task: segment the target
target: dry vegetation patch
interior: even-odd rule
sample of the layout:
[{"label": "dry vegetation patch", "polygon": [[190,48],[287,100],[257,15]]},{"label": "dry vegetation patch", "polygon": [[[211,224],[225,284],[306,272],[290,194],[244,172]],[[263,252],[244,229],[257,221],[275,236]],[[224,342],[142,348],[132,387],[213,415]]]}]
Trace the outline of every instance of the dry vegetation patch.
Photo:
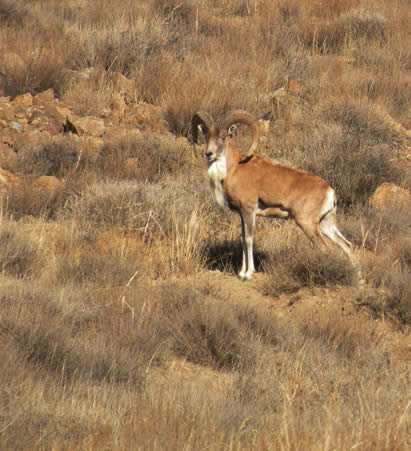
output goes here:
[{"label": "dry vegetation patch", "polygon": [[[0,242],[0,442],[3,449],[272,449],[405,450],[410,448],[411,407],[409,395],[411,342],[410,209],[393,204],[377,211],[367,201],[378,186],[386,182],[410,190],[409,152],[410,102],[408,3],[400,0],[271,1],[128,1],[39,0],[35,2],[0,0]],[[219,209],[209,194],[202,146],[191,145],[190,123],[193,112],[204,108],[217,120],[236,107],[244,109],[267,121],[261,152],[283,163],[318,173],[336,189],[339,202],[338,227],[354,245],[368,284],[362,291],[353,286],[353,274],[343,255],[325,255],[317,251],[293,223],[259,220],[255,231],[257,276],[245,285],[235,278],[241,258],[240,221],[235,214]],[[249,137],[238,130],[238,142],[245,147]]]}]

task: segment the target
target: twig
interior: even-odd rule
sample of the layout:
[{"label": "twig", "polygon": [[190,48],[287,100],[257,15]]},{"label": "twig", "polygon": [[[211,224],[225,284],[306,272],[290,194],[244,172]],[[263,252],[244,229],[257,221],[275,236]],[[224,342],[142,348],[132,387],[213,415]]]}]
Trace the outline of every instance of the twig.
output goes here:
[{"label": "twig", "polygon": [[124,293],[134,279],[138,273],[138,270],[136,270],[136,271],[130,279],[126,285],[123,289],[122,293],[120,295],[119,299],[121,299],[122,304],[122,308],[123,308],[125,304],[129,309],[131,311],[132,319],[132,323],[134,322],[134,318],[135,314],[134,307],[131,306],[126,300]]}]

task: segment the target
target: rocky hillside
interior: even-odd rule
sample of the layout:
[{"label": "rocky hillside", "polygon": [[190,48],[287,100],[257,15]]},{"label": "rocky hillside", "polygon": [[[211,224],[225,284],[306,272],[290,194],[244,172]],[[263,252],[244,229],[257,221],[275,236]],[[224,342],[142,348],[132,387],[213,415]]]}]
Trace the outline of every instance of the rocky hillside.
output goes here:
[{"label": "rocky hillside", "polygon": [[[408,4],[404,0],[256,1],[115,1],[0,0],[0,357],[0,449],[160,449],[405,450],[410,448],[411,310],[411,187]],[[256,276],[245,284],[236,277],[242,259],[239,216],[219,208],[209,192],[203,146],[191,144],[190,119],[199,108],[218,119],[237,107],[251,112],[259,119],[263,134],[258,152],[279,162],[314,172],[328,181],[337,191],[339,228],[353,244],[367,283],[360,290],[344,255],[324,253],[313,247],[292,221],[258,219],[255,234]],[[238,127],[235,138],[242,148],[249,140],[248,131]]]}]

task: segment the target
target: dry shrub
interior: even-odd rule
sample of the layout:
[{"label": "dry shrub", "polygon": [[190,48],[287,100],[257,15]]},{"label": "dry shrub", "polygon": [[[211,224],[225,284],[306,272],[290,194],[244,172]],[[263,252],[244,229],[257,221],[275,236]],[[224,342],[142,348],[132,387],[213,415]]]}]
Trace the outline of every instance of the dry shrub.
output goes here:
[{"label": "dry shrub", "polygon": [[357,40],[365,37],[367,40],[376,39],[381,39],[386,40],[387,36],[387,20],[381,13],[375,12],[373,13],[368,10],[360,8],[361,9],[352,9],[342,14],[339,19],[340,22],[349,33],[349,38]]},{"label": "dry shrub", "polygon": [[308,239],[298,231],[290,231],[290,227],[297,227],[293,224],[277,231],[275,238],[271,241],[266,240],[262,246],[267,255],[266,260],[262,261],[263,270],[271,277],[266,283],[266,291],[275,296],[285,292],[297,291],[302,287],[338,285],[350,285],[354,283],[355,277],[355,271],[346,256],[335,247],[330,246],[330,250],[326,253],[311,244]]},{"label": "dry shrub", "polygon": [[380,289],[373,293],[363,293],[358,301],[360,306],[365,306],[378,318],[386,316],[401,326],[409,326],[411,323],[411,255],[411,241],[407,238],[397,239],[390,253],[370,256],[363,262],[367,279],[373,286]]},{"label": "dry shrub", "polygon": [[69,199],[65,209],[61,211],[61,216],[65,218],[72,218],[79,224],[90,225],[94,227],[102,227],[113,226],[126,229],[161,237],[167,236],[174,227],[174,215],[177,211],[180,218],[189,218],[196,203],[196,193],[192,191],[191,187],[175,181],[169,180],[166,185],[159,184],[139,183],[126,181],[118,182],[101,182],[87,187],[80,197]]},{"label": "dry shrub", "polygon": [[315,0],[304,6],[309,7],[309,13],[316,17],[337,17],[344,13],[351,11],[359,6],[361,0],[330,0],[325,3],[320,0]]},{"label": "dry shrub", "polygon": [[2,211],[7,217],[18,220],[26,216],[39,217],[46,219],[54,218],[59,209],[63,208],[66,201],[72,194],[70,189],[66,189],[63,185],[60,187],[50,187],[50,189],[33,189],[32,181],[32,177],[28,176],[23,178],[21,184],[12,189],[5,195],[1,197],[2,206]]},{"label": "dry shrub", "polygon": [[353,210],[350,215],[345,215],[340,221],[348,238],[356,245],[366,250],[361,256],[361,264],[365,278],[370,285],[379,289],[372,293],[366,292],[361,294],[359,304],[368,308],[378,317],[385,315],[402,325],[410,323],[410,310],[411,288],[410,282],[411,244],[409,237],[409,229],[411,221],[411,212],[406,209],[400,209],[394,205],[386,207],[385,211],[379,211],[370,207]]},{"label": "dry shrub", "polygon": [[170,238],[171,243],[170,254],[170,268],[171,272],[187,274],[195,273],[203,267],[205,259],[203,250],[198,242],[201,236],[202,222],[202,215],[196,207],[189,217],[181,217],[177,211],[174,212],[174,220]]},{"label": "dry shrub", "polygon": [[79,163],[79,151],[75,143],[68,138],[58,136],[48,139],[33,149],[23,149],[23,152],[18,152],[18,161],[16,166],[16,170],[21,173],[37,177],[45,175],[48,176],[54,176],[60,179],[64,178],[70,174]]},{"label": "dry shrub", "polygon": [[[162,67],[159,75],[162,89],[157,92],[159,100],[166,110],[165,118],[172,132],[178,135],[189,135],[191,118],[198,109],[206,109],[213,117],[218,118],[227,110],[235,107],[238,94],[232,79],[223,73],[216,73],[203,65],[195,62],[199,58],[190,58],[193,64],[188,64],[187,60],[183,63],[173,63],[171,75],[168,66]],[[152,68],[147,68],[151,74]],[[220,59],[223,55],[218,55]]]},{"label": "dry shrub", "polygon": [[384,210],[377,210],[370,206],[365,206],[361,205],[353,208],[340,216],[339,220],[347,238],[357,246],[372,252],[377,255],[394,255],[400,243],[408,237],[411,220],[411,212],[407,209],[402,208],[395,205],[386,205]]},{"label": "dry shrub", "polygon": [[75,76],[71,76],[68,81],[62,94],[62,99],[66,104],[71,105],[74,113],[83,116],[94,115],[98,117],[101,115],[101,112],[109,107],[115,87],[112,81],[105,71],[101,67],[91,72],[90,76],[86,78]]},{"label": "dry shrub", "polygon": [[[14,284],[6,283],[1,289],[0,294],[4,308],[0,320],[1,335],[17,352],[20,362],[53,376],[54,384],[68,384],[84,382],[105,382],[113,384],[123,384],[137,390],[141,388],[145,378],[143,367],[148,364],[158,343],[148,343],[147,337],[156,341],[154,330],[148,330],[153,324],[148,325],[141,322],[138,330],[133,331],[128,318],[128,311],[124,316],[123,332],[119,336],[117,324],[109,319],[110,315],[101,315],[99,309],[95,309],[84,291],[74,291],[75,297],[71,295],[70,290],[52,290],[44,284],[34,283]],[[25,300],[26,310],[20,310],[12,304],[16,296]],[[88,345],[86,337],[93,331],[98,331],[96,339]],[[44,327],[42,320],[47,319],[48,326]],[[61,310],[70,306],[70,311]]]},{"label": "dry shrub", "polygon": [[[179,142],[167,136],[157,135],[151,132],[144,132],[136,136],[121,138],[104,146],[93,164],[106,176],[110,176],[116,179],[122,179],[126,178],[149,183],[157,182],[168,175],[175,175],[185,170],[189,165],[191,159],[190,151]],[[130,161],[135,169],[131,170]]]},{"label": "dry shrub", "polygon": [[359,141],[371,147],[375,147],[379,145],[386,145],[391,151],[400,148],[404,145],[405,138],[401,131],[394,127],[391,121],[387,119],[384,110],[373,104],[363,99],[346,98],[335,100],[324,104],[324,108],[322,112],[323,117],[342,125],[345,131],[350,134]]},{"label": "dry shrub", "polygon": [[109,255],[99,254],[93,247],[84,245],[83,249],[65,256],[58,256],[53,263],[53,276],[59,284],[63,284],[78,283],[85,286],[113,286],[126,285],[133,273],[138,272],[142,275],[145,269],[140,263],[136,255],[127,256]]},{"label": "dry shrub", "polygon": [[363,39],[367,41],[380,40],[386,41],[387,37],[387,21],[385,17],[379,13],[372,13],[363,9],[352,9],[342,13],[339,17],[327,18],[321,18],[315,21],[313,26],[311,21],[305,19],[300,22],[296,32],[306,47],[320,53],[325,54],[330,52],[336,53],[350,47],[352,43]]},{"label": "dry shrub", "polygon": [[3,222],[0,227],[0,242],[2,243],[0,253],[0,266],[2,273],[10,274],[20,278],[29,277],[32,273],[37,271],[40,263],[40,259],[36,247],[31,238],[26,235],[23,230],[22,230],[13,223]]},{"label": "dry shrub", "polygon": [[[34,95],[50,88],[54,89],[57,95],[61,94],[68,79],[65,69],[65,61],[70,60],[73,49],[72,42],[69,37],[65,42],[60,38],[61,32],[52,26],[44,28],[40,34],[36,24],[20,30],[10,30],[4,29],[0,30],[2,40],[1,49],[0,66],[4,72],[0,80],[0,86],[6,94],[12,97],[29,92]],[[15,53],[18,57],[10,60],[10,52]]]},{"label": "dry shrub", "polygon": [[396,154],[395,150],[402,146],[404,142],[404,136],[386,120],[382,112],[367,103],[350,99],[326,103],[320,113],[321,120],[317,119],[317,123],[308,129],[308,123],[304,120],[299,124],[303,129],[290,133],[290,140],[286,144],[286,151],[290,158],[296,165],[316,174],[322,177],[336,190],[340,204],[347,206],[354,204],[364,204],[379,185],[385,182],[401,184],[406,174],[393,165],[391,161]]},{"label": "dry shrub", "polygon": [[162,288],[160,309],[168,332],[171,349],[178,355],[192,362],[221,370],[234,370],[249,371],[255,362],[256,356],[260,349],[261,343],[271,346],[277,343],[278,338],[275,323],[251,307],[245,306],[232,307],[228,308],[219,294],[210,297],[208,288],[203,289],[167,284]]},{"label": "dry shrub", "polygon": [[[354,323],[350,322],[338,312],[333,311],[328,315],[322,315],[314,322],[309,322],[302,326],[301,332],[306,340],[314,340],[322,347],[327,348],[327,352],[331,354],[335,354],[346,360],[356,359],[359,366],[363,365],[368,366],[366,361],[361,362],[361,358],[365,355],[364,352],[376,354],[381,354],[379,348],[382,340],[381,336],[376,335],[376,331],[372,330],[365,330],[359,321]],[[376,360],[383,360],[383,355],[379,355]]]},{"label": "dry shrub", "polygon": [[32,16],[30,9],[21,5],[17,5],[15,1],[11,0],[0,0],[0,16],[2,23],[10,27],[14,27],[19,28],[24,26],[24,25]]},{"label": "dry shrub", "polygon": [[162,18],[162,21],[168,25],[175,26],[181,24],[187,26],[191,26],[195,19],[196,9],[193,1],[189,0],[184,2],[177,2],[173,0],[153,0],[150,4],[150,12],[155,14]]},{"label": "dry shrub", "polygon": [[80,30],[77,36],[79,48],[79,59],[86,67],[93,66],[101,66],[106,70],[117,71],[126,76],[133,76],[141,67],[157,56],[170,45],[174,35],[164,29],[158,21],[147,20],[143,17],[129,18],[124,13],[117,16],[112,16],[109,20],[99,25],[99,33],[94,32],[95,27],[88,27]]},{"label": "dry shrub", "polygon": [[237,324],[230,310],[222,311],[222,307],[206,302],[205,297],[195,290],[178,290],[170,288],[165,289],[163,296],[163,314],[167,321],[166,325],[169,329],[171,347],[176,354],[198,364],[224,370],[232,369],[238,366],[240,361],[244,358],[247,352],[239,335]]}]

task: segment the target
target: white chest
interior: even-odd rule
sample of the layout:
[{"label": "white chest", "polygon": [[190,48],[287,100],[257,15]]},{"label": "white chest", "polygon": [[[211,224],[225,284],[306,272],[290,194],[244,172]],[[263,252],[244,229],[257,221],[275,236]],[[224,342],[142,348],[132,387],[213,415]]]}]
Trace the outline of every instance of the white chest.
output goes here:
[{"label": "white chest", "polygon": [[227,174],[226,160],[224,156],[211,164],[208,169],[208,173],[210,180],[210,185],[213,192],[216,200],[219,205],[224,208],[224,207],[229,208],[229,203],[224,191],[223,186],[223,182]]}]

